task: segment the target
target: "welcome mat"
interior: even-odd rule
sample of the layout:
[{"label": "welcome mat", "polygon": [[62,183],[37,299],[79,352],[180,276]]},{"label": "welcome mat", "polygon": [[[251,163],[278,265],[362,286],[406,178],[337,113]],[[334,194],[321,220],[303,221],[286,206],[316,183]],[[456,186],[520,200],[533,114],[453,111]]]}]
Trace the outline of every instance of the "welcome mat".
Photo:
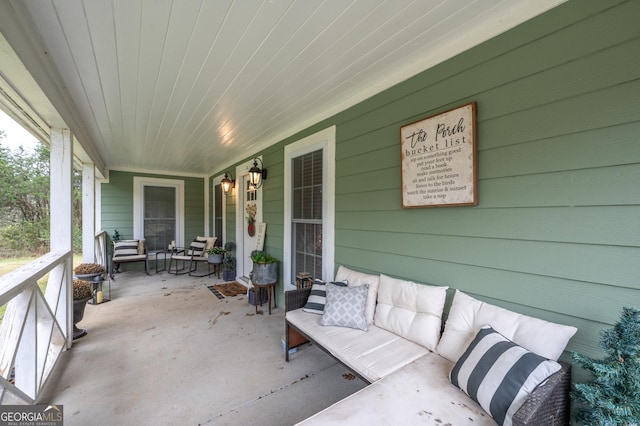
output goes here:
[{"label": "welcome mat", "polygon": [[227,297],[231,297],[239,295],[247,295],[247,287],[234,281],[230,283],[213,285],[206,287],[215,295],[220,299]]}]

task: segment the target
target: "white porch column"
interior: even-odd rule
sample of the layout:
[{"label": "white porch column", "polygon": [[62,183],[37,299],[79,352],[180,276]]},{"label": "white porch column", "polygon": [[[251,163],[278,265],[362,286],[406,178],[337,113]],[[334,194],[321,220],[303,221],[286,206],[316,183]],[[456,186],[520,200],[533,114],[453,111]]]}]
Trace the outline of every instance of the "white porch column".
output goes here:
[{"label": "white porch column", "polygon": [[95,193],[95,166],[91,163],[84,163],[82,171],[82,253],[83,263],[91,263],[95,262],[95,240],[96,228],[95,202],[96,198]]},{"label": "white porch column", "polygon": [[[67,129],[52,129],[50,141],[50,243],[52,252],[72,252],[72,196],[73,174],[73,146],[71,132]],[[73,336],[72,272],[72,256],[69,256],[65,264],[53,269],[50,274],[48,287],[53,283],[59,282],[61,286],[57,306],[55,310],[56,318],[66,332],[67,347],[71,347]]]}]

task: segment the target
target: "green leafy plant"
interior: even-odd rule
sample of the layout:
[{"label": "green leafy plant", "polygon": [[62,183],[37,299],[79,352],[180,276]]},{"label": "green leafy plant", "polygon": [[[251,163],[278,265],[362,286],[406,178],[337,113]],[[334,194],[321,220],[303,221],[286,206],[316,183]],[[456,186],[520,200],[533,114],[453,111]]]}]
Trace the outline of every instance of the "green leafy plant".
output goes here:
[{"label": "green leafy plant", "polygon": [[116,229],[115,228],[114,233],[111,238],[113,242],[119,241],[121,238],[119,231]]},{"label": "green leafy plant", "polygon": [[236,258],[232,256],[225,256],[223,260],[222,266],[222,270],[225,271],[234,271],[236,268]]},{"label": "green leafy plant", "polygon": [[224,249],[226,250],[222,265],[222,271],[236,271],[236,258],[232,254],[236,247],[235,243],[231,241],[227,241],[224,245]]},{"label": "green leafy plant", "polygon": [[210,248],[207,251],[208,254],[225,254],[226,252],[226,251],[223,247],[215,246]]},{"label": "green leafy plant", "polygon": [[581,424],[615,426],[640,424],[640,310],[633,308],[625,307],[618,322],[612,328],[602,331],[599,346],[607,355],[604,359],[594,359],[578,353],[572,353],[573,360],[592,374],[594,378],[592,382],[576,384],[572,396],[578,404],[574,417]]},{"label": "green leafy plant", "polygon": [[254,263],[259,264],[266,264],[278,262],[277,258],[263,251],[256,250],[251,253],[251,258]]}]

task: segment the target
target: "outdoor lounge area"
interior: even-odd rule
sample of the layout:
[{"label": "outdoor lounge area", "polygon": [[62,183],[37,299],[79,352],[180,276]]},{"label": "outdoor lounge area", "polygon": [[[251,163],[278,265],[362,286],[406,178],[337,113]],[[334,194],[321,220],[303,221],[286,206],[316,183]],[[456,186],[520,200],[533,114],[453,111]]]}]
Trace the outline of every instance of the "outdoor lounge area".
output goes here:
[{"label": "outdoor lounge area", "polygon": [[136,424],[233,425],[259,424],[276,426],[297,423],[364,387],[365,383],[319,348],[307,345],[302,356],[290,355],[297,362],[286,364],[281,343],[284,332],[284,309],[275,309],[270,317],[265,304],[257,314],[245,295],[219,299],[206,287],[223,282],[213,276],[200,278],[164,273],[147,275],[137,271],[120,273],[111,290],[111,302],[86,307],[84,319],[77,325],[87,330],[87,335],[75,341],[72,349],[61,356],[59,368],[42,398],[64,406],[64,425],[132,425]]},{"label": "outdoor lounge area", "polygon": [[[640,0],[445,0],[441,1],[297,0],[74,0],[0,0],[0,166],[23,159],[23,140],[44,145],[34,173],[6,173],[2,188],[15,189],[34,175],[44,194],[39,229],[16,240],[40,244],[25,265],[0,277],[0,405],[64,405],[64,424],[317,424],[366,421],[449,422],[515,425],[553,397],[562,408],[546,418],[580,423],[582,401],[567,389],[595,381],[587,360],[605,357],[600,336],[640,302]],[[495,418],[491,405],[500,388],[496,374],[481,375],[494,385],[489,393],[471,373],[506,363],[484,363],[483,345],[509,347],[546,371],[512,390],[520,400],[529,387],[535,388],[520,408],[504,403]],[[87,306],[76,328],[76,308],[99,293],[97,279],[76,296],[73,271],[77,260],[102,265],[106,303]],[[0,249],[16,229],[33,229],[4,191],[0,195]],[[224,281],[263,289],[251,295],[270,304],[252,307],[245,295],[220,298],[208,286]],[[366,314],[334,325],[335,308],[320,309],[322,288],[327,308],[338,298],[349,315],[364,302]],[[3,129],[5,115],[28,134],[17,139]],[[379,276],[379,292],[371,297],[372,283],[358,276]],[[559,336],[551,352],[537,350],[552,340]],[[437,415],[443,403],[451,415]]]}]

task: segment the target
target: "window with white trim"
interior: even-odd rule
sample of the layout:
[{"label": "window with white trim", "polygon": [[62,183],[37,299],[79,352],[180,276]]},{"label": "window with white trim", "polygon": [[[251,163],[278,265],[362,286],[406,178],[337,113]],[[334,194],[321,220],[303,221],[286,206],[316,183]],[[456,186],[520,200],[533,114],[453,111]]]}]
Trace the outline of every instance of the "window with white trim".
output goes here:
[{"label": "window with white trim", "polygon": [[313,277],[321,278],[323,274],[323,242],[322,235],[323,223],[322,219],[323,169],[323,150],[318,150],[292,159],[292,173],[293,177],[292,190],[292,251],[294,255],[292,261],[292,276],[295,277],[298,273],[307,272]]},{"label": "window with white trim", "polygon": [[166,248],[171,242],[176,240],[176,222],[177,218],[176,203],[176,188],[172,187],[152,186],[145,186],[143,190],[144,204],[143,211],[144,223],[143,234],[147,251],[158,250]]},{"label": "window with white trim", "polygon": [[135,176],[134,181],[134,189],[133,212],[134,216],[133,225],[133,238],[145,239],[145,245],[148,251],[166,249],[172,241],[176,241],[178,246],[182,246],[184,242],[183,232],[184,222],[184,181],[180,180]]},{"label": "window with white trim", "polygon": [[286,290],[294,286],[296,273],[307,272],[314,277],[330,281],[334,277],[335,238],[335,125],[285,146],[284,179],[284,198],[283,281]]}]

